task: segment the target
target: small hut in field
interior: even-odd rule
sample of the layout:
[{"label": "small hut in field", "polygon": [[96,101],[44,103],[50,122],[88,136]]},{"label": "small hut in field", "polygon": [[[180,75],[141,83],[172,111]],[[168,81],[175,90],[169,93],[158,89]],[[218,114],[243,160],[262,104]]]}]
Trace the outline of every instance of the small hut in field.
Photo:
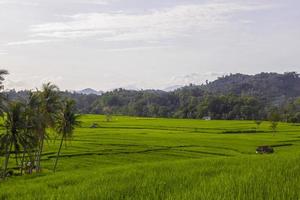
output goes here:
[{"label": "small hut in field", "polygon": [[258,148],[257,146],[256,153],[259,154],[267,154],[274,153],[274,149],[270,146],[259,146]]},{"label": "small hut in field", "polygon": [[202,118],[204,119],[202,120],[210,121],[211,119],[211,117],[210,116],[206,116]]}]

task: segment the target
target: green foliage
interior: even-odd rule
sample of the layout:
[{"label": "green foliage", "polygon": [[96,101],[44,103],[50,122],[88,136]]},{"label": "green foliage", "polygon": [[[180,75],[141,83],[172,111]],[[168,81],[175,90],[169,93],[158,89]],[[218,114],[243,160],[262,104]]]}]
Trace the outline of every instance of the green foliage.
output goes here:
[{"label": "green foliage", "polygon": [[279,122],[281,120],[281,116],[279,110],[275,107],[273,107],[269,113],[268,117],[269,121],[274,122]]},{"label": "green foliage", "polygon": [[75,127],[80,125],[80,123],[78,119],[80,115],[76,115],[75,110],[75,102],[72,100],[66,100],[63,104],[63,105],[60,112],[58,113],[56,121],[56,133],[60,135],[61,139],[60,146],[58,150],[56,159],[54,167],[54,171],[55,173],[56,169],[61,150],[64,141],[68,142],[66,141],[72,139],[73,135],[73,130],[74,132]]},{"label": "green foliage", "polygon": [[272,130],[274,136],[277,131],[278,122],[281,120],[281,116],[277,108],[273,108],[269,114],[270,127]]},{"label": "green foliage", "polygon": [[56,123],[55,121],[56,126],[55,129],[57,134],[61,135],[64,139],[65,140],[69,139],[67,138],[72,138],[73,130],[74,132],[75,127],[80,125],[79,118],[80,116],[75,113],[75,102],[72,100],[65,100],[62,107],[58,113],[56,117]]},{"label": "green foliage", "polygon": [[103,108],[103,110],[104,114],[105,112],[106,122],[108,122],[112,121],[112,111],[111,107],[107,107],[109,106]]},{"label": "green foliage", "polygon": [[278,122],[274,121],[271,121],[270,129],[271,128],[273,132],[273,134],[274,136],[277,131]]}]

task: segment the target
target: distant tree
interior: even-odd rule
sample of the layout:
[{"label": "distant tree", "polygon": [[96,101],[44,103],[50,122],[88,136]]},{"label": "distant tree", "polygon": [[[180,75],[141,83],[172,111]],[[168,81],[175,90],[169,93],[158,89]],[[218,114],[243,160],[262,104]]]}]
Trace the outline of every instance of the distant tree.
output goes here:
[{"label": "distant tree", "polygon": [[256,129],[258,130],[263,121],[261,120],[255,120],[254,122],[256,125]]},{"label": "distant tree", "polygon": [[270,127],[272,130],[274,136],[277,131],[278,123],[281,119],[280,113],[279,112],[277,108],[272,108],[272,109],[269,115],[269,120],[271,124]]},{"label": "distant tree", "polygon": [[300,112],[298,112],[289,117],[288,122],[295,123],[299,123],[300,121]]},{"label": "distant tree", "polygon": [[106,122],[111,122],[112,120],[112,111],[111,107],[107,107],[109,106],[105,107],[104,106],[103,110],[105,114]]},{"label": "distant tree", "polygon": [[275,134],[277,131],[278,122],[274,121],[271,121],[270,129],[271,127],[273,134],[273,136],[275,136]]},{"label": "distant tree", "polygon": [[283,110],[285,118],[286,121],[292,123],[299,123],[300,121],[300,98],[297,98],[297,99],[287,102],[285,106],[284,104]]},{"label": "distant tree", "polygon": [[55,162],[53,171],[55,172],[57,167],[58,160],[60,155],[61,149],[64,141],[66,142],[67,140],[72,138],[73,134],[73,132],[76,126],[79,126],[80,123],[78,119],[80,115],[76,115],[75,112],[75,102],[71,100],[66,100],[68,101],[65,101],[63,106],[62,109],[58,115],[57,120],[56,127],[56,131],[61,137],[60,145],[58,150],[57,155]]}]

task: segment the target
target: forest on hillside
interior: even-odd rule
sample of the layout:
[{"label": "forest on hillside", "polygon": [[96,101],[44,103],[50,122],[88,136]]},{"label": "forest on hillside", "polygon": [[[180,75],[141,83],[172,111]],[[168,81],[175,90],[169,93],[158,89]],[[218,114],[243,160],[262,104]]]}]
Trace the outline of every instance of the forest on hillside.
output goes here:
[{"label": "forest on hillside", "polygon": [[[89,94],[91,95],[80,94],[73,92],[61,92],[64,96],[72,98],[76,101],[77,109],[78,113],[91,114],[124,115],[150,117],[189,118],[196,119],[200,119],[204,117],[210,117],[213,119],[226,119],[231,120],[235,119],[256,120],[266,120],[272,115],[280,116],[280,120],[291,122],[300,122],[300,75],[295,72],[287,72],[282,74],[274,73],[262,73],[254,75],[232,74],[218,78],[217,80],[201,85],[192,85],[186,86],[171,92],[167,92],[159,90],[143,90],[139,91],[122,89],[122,88],[107,92],[101,95]],[[26,99],[28,95],[28,91],[18,91],[12,90],[5,93],[9,99]]]}]

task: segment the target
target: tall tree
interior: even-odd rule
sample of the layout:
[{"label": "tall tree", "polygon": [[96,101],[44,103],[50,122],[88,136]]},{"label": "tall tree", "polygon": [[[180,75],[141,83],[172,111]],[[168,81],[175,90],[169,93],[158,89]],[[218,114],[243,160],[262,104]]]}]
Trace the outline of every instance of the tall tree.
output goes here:
[{"label": "tall tree", "polygon": [[62,109],[58,116],[57,120],[56,131],[61,137],[60,145],[58,150],[57,155],[55,162],[53,171],[55,172],[57,167],[58,161],[63,143],[64,141],[66,142],[67,140],[72,138],[75,127],[80,125],[80,123],[78,119],[79,117],[80,116],[75,114],[75,102],[72,100],[66,100],[64,104]]},{"label": "tall tree", "polygon": [[5,157],[3,175],[5,178],[7,170],[10,157],[11,153],[14,152],[17,164],[18,166],[18,155],[22,146],[26,146],[29,141],[28,142],[28,137],[25,131],[24,131],[26,127],[25,118],[25,113],[24,106],[22,103],[18,102],[10,102],[6,110],[5,114],[4,125],[6,129],[6,133],[1,135],[0,138],[0,144],[5,151]]},{"label": "tall tree", "polygon": [[44,146],[44,142],[48,135],[47,134],[47,128],[54,128],[55,126],[55,119],[61,107],[61,99],[59,91],[59,89],[57,86],[50,83],[48,83],[43,85],[42,90],[37,92],[39,96],[40,100],[40,107],[38,112],[40,113],[40,128],[38,136],[38,147],[36,165],[38,173],[41,169],[40,163]]},{"label": "tall tree", "polygon": [[24,163],[25,158],[25,154],[27,154],[28,162],[29,166],[26,167],[31,169],[29,171],[33,172],[32,171],[33,165],[34,163],[39,150],[39,137],[41,132],[43,132],[43,126],[44,128],[42,121],[43,117],[41,111],[41,101],[38,93],[30,92],[26,103],[25,113],[26,111],[26,128],[25,132],[29,137],[28,138],[30,141],[28,145],[24,146],[23,157],[22,155],[22,160],[21,175],[23,172],[23,168],[25,168]]}]

